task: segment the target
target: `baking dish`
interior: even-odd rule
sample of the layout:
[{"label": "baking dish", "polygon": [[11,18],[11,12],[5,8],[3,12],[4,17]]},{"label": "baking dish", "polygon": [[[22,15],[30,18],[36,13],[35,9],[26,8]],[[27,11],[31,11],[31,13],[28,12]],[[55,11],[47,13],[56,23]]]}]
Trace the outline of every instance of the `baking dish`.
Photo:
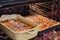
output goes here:
[{"label": "baking dish", "polygon": [[[16,32],[12,30],[8,27],[5,27],[7,26],[1,23],[3,22],[0,22],[0,26],[1,30],[3,30],[8,36],[14,40],[28,40],[36,36],[38,32],[39,25],[36,23],[30,20],[23,17],[19,15],[16,16],[16,14],[15,16],[16,18],[14,19],[18,18],[19,20],[32,26],[34,26],[34,28],[27,30],[19,32]],[[10,16],[12,17],[11,14]],[[4,16],[3,15],[3,17],[4,17]]]}]

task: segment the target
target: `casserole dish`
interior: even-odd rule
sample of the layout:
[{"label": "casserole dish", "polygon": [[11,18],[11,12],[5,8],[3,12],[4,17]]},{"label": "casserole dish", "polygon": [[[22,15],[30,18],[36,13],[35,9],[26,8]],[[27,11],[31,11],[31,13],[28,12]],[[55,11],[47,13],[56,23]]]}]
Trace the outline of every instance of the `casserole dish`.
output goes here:
[{"label": "casserole dish", "polygon": [[[1,30],[3,30],[8,36],[14,40],[28,40],[36,36],[38,32],[39,25],[36,23],[30,20],[23,17],[19,15],[11,15],[13,16],[9,15],[10,17],[11,18],[6,17],[5,20],[1,21],[0,19],[0,26]],[[30,28],[32,29],[22,31],[16,32],[8,27],[8,26],[5,25],[1,22],[8,20],[12,20],[10,19],[20,19],[18,20],[29,25],[31,26],[29,27],[33,26],[33,28]],[[6,15],[2,16],[0,17],[5,17]]]}]

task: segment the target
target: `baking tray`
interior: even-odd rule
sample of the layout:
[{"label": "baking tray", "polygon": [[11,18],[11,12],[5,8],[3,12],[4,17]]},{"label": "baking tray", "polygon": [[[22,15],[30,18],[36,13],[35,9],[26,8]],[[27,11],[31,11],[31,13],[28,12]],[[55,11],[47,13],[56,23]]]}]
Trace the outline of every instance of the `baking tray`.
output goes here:
[{"label": "baking tray", "polygon": [[[60,22],[58,22],[56,21],[43,16],[45,19],[48,19],[52,21],[57,22],[57,23],[48,28],[47,28],[40,30],[39,29],[39,33],[37,33],[41,35],[54,29],[56,29],[60,28]],[[27,19],[29,17],[28,15]],[[35,14],[38,15],[40,14]],[[41,14],[40,16],[42,16]],[[30,14],[30,16],[31,16],[31,15]],[[33,16],[33,15],[32,14],[32,16]]]},{"label": "baking tray", "polygon": [[52,27],[42,31],[39,31],[38,35],[42,35],[51,31],[54,30],[58,29],[59,31],[60,25],[59,23],[58,25],[56,25]]}]

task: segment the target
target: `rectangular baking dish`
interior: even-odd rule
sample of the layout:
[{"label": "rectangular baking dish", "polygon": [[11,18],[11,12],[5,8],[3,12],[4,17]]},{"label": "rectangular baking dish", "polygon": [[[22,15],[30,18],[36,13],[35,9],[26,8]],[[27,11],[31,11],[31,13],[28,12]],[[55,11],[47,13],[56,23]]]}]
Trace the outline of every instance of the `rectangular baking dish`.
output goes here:
[{"label": "rectangular baking dish", "polygon": [[38,32],[38,26],[39,28],[38,24],[30,20],[23,17],[19,15],[17,16],[16,16],[19,20],[32,26],[33,26],[35,27],[29,30],[27,30],[20,32],[16,32],[12,30],[8,27],[5,26],[7,25],[5,25],[0,22],[0,26],[1,30],[3,30],[8,36],[14,40],[27,40],[36,36]]}]

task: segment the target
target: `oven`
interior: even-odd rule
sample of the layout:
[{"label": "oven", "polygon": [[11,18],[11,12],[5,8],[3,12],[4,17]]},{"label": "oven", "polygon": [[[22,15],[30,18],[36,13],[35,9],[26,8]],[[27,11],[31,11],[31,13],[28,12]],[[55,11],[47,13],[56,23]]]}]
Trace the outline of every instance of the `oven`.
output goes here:
[{"label": "oven", "polygon": [[[19,14],[19,15],[22,15],[23,17],[26,17],[30,15],[35,15],[38,14],[53,20],[51,19],[59,22],[60,20],[59,20],[60,19],[60,16],[58,11],[58,1],[57,0],[46,0],[46,1],[45,0],[9,0],[9,1],[8,0],[0,0],[0,16],[4,14]],[[50,40],[55,40],[51,38],[48,38],[49,36],[47,36],[47,35],[52,33],[52,36],[56,30],[57,31],[58,35],[60,30],[59,27],[60,28],[60,25],[57,25],[58,26],[58,28],[51,28],[51,29],[47,29],[47,30],[38,33],[38,35],[34,38],[30,40],[44,40],[44,38],[45,38],[45,40],[49,40],[50,39]],[[0,40],[13,40],[7,36],[4,32],[1,31],[0,29]],[[54,30],[51,30],[51,29],[54,29]],[[47,37],[45,38],[45,36]],[[52,31],[50,32],[50,31]],[[46,35],[45,35],[46,34]]]}]

